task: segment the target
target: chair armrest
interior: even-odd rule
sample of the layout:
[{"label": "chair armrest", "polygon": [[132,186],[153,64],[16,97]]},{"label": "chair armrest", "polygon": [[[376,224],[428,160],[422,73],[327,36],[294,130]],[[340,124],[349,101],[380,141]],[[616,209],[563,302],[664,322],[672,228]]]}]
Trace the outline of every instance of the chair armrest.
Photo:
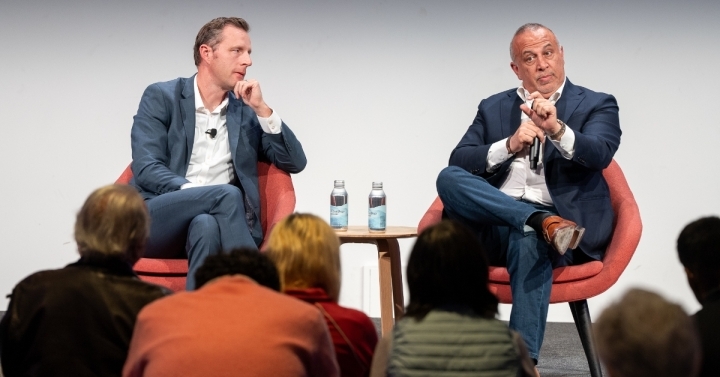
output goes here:
[{"label": "chair armrest", "polygon": [[422,233],[425,229],[435,224],[439,223],[442,219],[442,212],[444,207],[439,197],[436,197],[430,207],[420,221],[417,230],[418,234]]}]

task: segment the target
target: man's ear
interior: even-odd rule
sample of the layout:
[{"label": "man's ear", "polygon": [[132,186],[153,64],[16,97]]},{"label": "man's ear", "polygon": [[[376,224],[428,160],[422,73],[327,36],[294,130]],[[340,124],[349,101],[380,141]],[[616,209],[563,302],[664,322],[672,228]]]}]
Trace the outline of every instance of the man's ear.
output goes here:
[{"label": "man's ear", "polygon": [[202,60],[208,62],[212,56],[213,55],[213,51],[211,47],[206,44],[202,44],[199,48],[199,54]]},{"label": "man's ear", "polygon": [[511,68],[518,78],[519,80],[523,80],[522,79],[519,74],[519,68],[515,63],[511,61],[510,64]]}]

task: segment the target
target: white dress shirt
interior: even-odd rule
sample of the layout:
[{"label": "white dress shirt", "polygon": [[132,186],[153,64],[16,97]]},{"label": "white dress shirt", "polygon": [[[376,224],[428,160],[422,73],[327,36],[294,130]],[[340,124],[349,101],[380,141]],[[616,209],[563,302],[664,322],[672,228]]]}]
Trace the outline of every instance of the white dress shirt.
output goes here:
[{"label": "white dress shirt", "polygon": [[[551,206],[553,203],[547,188],[544,172],[543,155],[544,146],[540,148],[540,158],[536,169],[531,169],[529,161],[529,146],[525,146],[522,150],[515,154],[506,179],[498,189],[516,200],[522,200],[547,206]],[[489,150],[487,158],[487,171],[491,172],[512,156],[508,153],[506,145],[508,137],[492,144]],[[564,158],[569,159],[573,158],[575,137],[574,132],[567,126],[564,133],[557,141],[546,137],[561,154]],[[533,100],[527,100],[531,93],[521,86],[517,90],[518,95],[528,107],[532,108]],[[554,105],[562,94],[565,83],[564,81],[562,86],[549,98]],[[524,123],[528,118],[522,111],[520,123]]]},{"label": "white dress shirt", "polygon": [[[209,185],[226,184],[231,182],[235,179],[234,170],[230,148],[226,120],[227,107],[229,100],[227,96],[216,108],[211,111],[204,106],[198,87],[196,75],[194,79],[195,111],[195,129],[193,147],[187,172],[185,178],[191,182],[182,185],[180,189]],[[282,120],[274,110],[269,118],[257,117],[263,132],[275,134],[282,133]],[[205,132],[215,128],[217,134],[213,137]]]}]

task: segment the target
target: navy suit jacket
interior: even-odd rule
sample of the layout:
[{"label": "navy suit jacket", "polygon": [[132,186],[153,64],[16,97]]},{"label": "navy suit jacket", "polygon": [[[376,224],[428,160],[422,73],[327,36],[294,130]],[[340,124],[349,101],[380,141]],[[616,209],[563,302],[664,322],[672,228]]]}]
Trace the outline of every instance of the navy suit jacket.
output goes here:
[{"label": "navy suit jacket", "polygon": [[[190,78],[179,78],[171,81],[152,84],[144,91],[131,131],[132,162],[131,166],[134,176],[131,182],[146,200],[176,190],[189,181],[185,178],[189,164],[195,136],[194,76]],[[260,197],[258,185],[257,163],[259,158],[268,160],[284,171],[295,173],[302,171],[306,165],[306,158],[301,145],[289,127],[283,121],[281,134],[268,134],[263,131],[253,110],[230,92],[226,116],[226,124],[236,179],[235,184],[243,192],[248,225],[253,237],[262,240],[262,233],[260,219]]]},{"label": "navy suit jacket", "polygon": [[[580,244],[580,249],[593,258],[600,259],[604,253],[612,233],[614,214],[611,206],[608,187],[601,171],[610,164],[620,142],[621,133],[619,122],[617,102],[613,96],[592,91],[586,88],[574,85],[567,79],[562,95],[556,104],[558,119],[564,121],[575,134],[575,153],[569,161],[549,142],[544,143],[543,161],[547,186],[554,204],[560,216],[572,220],[587,229]],[[495,187],[499,187],[507,177],[512,157],[491,173],[486,172],[487,156],[491,144],[513,135],[520,124],[522,99],[517,95],[516,88],[489,97],[480,102],[475,120],[452,153],[450,159],[450,165],[458,166],[485,179]]]}]

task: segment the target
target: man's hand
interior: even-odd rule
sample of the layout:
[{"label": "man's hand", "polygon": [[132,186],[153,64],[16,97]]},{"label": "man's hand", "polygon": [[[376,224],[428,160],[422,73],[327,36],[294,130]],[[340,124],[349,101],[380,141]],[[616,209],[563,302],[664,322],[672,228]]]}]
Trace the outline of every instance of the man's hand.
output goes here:
[{"label": "man's hand", "polygon": [[538,92],[533,92],[528,99],[533,99],[532,110],[525,104],[521,105],[520,108],[531,120],[547,134],[552,135],[557,133],[561,128],[560,124],[557,121],[557,110],[554,104],[550,101],[546,99]]},{"label": "man's hand", "polygon": [[543,130],[535,125],[532,120],[528,120],[521,124],[515,133],[515,134],[510,137],[508,145],[511,153],[516,153],[522,150],[526,146],[531,146],[535,137],[539,138],[541,142],[544,142],[545,134]]},{"label": "man's hand", "polygon": [[252,79],[248,81],[241,81],[237,82],[233,90],[236,98],[241,98],[245,104],[252,108],[258,116],[265,118],[269,117],[272,113],[272,109],[267,106],[263,99],[260,86],[257,80]]}]

